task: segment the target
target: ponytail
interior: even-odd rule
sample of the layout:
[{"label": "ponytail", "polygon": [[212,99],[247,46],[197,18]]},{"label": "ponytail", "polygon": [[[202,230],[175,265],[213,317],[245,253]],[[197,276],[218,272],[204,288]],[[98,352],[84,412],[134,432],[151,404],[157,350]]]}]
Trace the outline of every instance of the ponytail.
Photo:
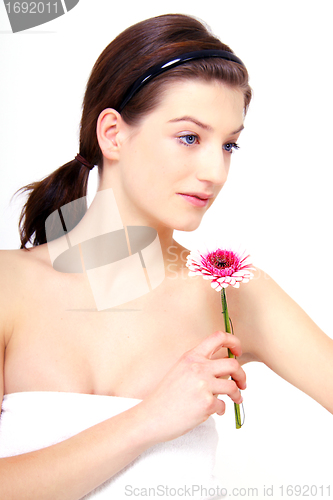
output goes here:
[{"label": "ponytail", "polygon": [[[48,216],[66,204],[75,200],[86,196],[89,172],[89,168],[76,159],[75,159],[60,167],[51,174],[40,181],[34,182],[20,188],[15,194],[21,191],[30,193],[21,213],[19,221],[19,228],[21,244],[21,249],[26,248],[27,243],[31,242],[33,246],[41,245],[47,242],[46,238],[45,223]],[[70,211],[70,226],[74,227],[82,218],[87,209],[86,201],[79,212]],[[62,231],[59,235],[55,234],[55,238],[60,237],[63,233]]]}]

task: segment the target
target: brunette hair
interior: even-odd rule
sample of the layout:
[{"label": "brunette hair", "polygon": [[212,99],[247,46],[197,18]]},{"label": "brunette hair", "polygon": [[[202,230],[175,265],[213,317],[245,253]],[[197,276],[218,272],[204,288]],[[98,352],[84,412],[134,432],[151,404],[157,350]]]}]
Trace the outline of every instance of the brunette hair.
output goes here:
[{"label": "brunette hair", "polygon": [[[96,125],[99,114],[106,108],[118,109],[127,91],[135,81],[151,67],[188,52],[210,49],[233,51],[209,31],[200,21],[190,16],[177,14],[171,14],[154,17],[138,23],[128,28],[119,35],[105,48],[94,65],[87,84],[84,98],[80,130],[79,152],[90,163],[97,166],[100,174],[103,167],[103,159],[96,135]],[[89,169],[75,159],[60,167],[42,180],[27,185],[16,191],[31,191],[20,215],[19,226],[22,250],[29,241],[34,246],[46,243],[45,221],[51,213],[70,202],[86,196]],[[121,115],[125,122],[131,125],[137,125],[141,118],[158,105],[169,82],[178,79],[189,79],[220,80],[231,86],[241,89],[244,95],[244,112],[246,112],[251,99],[251,89],[248,82],[248,74],[246,68],[240,64],[215,57],[213,58],[190,61],[169,70],[155,78],[140,89],[122,110]],[[87,208],[85,203],[81,212],[71,214],[72,220],[70,224],[71,229],[81,220]]]}]

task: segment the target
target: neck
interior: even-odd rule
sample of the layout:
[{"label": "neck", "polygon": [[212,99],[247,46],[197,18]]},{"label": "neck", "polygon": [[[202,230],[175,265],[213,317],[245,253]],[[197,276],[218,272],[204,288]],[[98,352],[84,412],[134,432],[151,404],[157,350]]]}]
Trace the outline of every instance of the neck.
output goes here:
[{"label": "neck", "polygon": [[[175,241],[173,237],[174,229],[164,224],[159,220],[154,218],[151,214],[144,211],[135,204],[127,195],[121,179],[120,168],[116,168],[117,165],[112,165],[112,168],[107,168],[105,165],[99,179],[98,191],[87,213],[92,210],[96,198],[104,192],[110,194],[114,201],[111,216],[101,207],[97,207],[97,211],[98,217],[113,218],[119,220],[124,228],[131,226],[137,226],[153,228],[157,233],[163,256],[165,271],[170,265],[170,261],[174,262],[176,259],[170,255],[179,254],[185,249]],[[177,258],[177,267],[181,259]],[[145,194],[149,196],[149,192]]]},{"label": "neck", "polygon": [[[116,200],[115,191],[111,188],[101,189],[99,188],[92,202],[84,216],[78,224],[71,230],[71,237],[72,241],[82,242],[96,238],[96,239],[102,235],[113,234],[117,231],[120,235],[119,244],[119,252],[125,237],[129,255],[136,253],[137,249],[143,250],[146,246],[150,245],[152,239],[157,237],[162,253],[165,272],[170,268],[171,262],[173,270],[183,267],[185,260],[182,251],[186,250],[173,239],[173,229],[162,225],[127,207],[122,206],[121,201]],[[97,245],[104,244],[104,240],[100,238]],[[112,245],[118,245],[118,240],[113,240]],[[133,229],[134,227],[141,228],[137,230]],[[151,231],[144,228],[151,228]]]}]

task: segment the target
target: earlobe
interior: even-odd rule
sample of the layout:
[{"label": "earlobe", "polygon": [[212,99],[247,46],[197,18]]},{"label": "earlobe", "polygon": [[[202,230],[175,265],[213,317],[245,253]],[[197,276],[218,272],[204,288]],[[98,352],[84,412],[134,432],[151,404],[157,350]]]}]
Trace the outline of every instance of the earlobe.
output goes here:
[{"label": "earlobe", "polygon": [[96,132],[97,137],[99,145],[101,149],[103,156],[111,160],[117,160],[119,157],[120,144],[118,135],[120,130],[121,115],[115,110],[111,108],[107,108],[102,111],[99,116],[97,121]]}]

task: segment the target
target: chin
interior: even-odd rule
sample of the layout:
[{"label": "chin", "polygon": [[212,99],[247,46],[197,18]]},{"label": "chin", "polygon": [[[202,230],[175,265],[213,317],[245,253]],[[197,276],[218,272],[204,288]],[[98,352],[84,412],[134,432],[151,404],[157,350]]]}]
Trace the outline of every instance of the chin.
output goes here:
[{"label": "chin", "polygon": [[172,225],[173,229],[175,230],[187,232],[191,232],[195,230],[200,226],[202,219],[200,219],[202,218],[194,220],[185,222],[184,221],[180,221],[177,223],[174,222]]}]

